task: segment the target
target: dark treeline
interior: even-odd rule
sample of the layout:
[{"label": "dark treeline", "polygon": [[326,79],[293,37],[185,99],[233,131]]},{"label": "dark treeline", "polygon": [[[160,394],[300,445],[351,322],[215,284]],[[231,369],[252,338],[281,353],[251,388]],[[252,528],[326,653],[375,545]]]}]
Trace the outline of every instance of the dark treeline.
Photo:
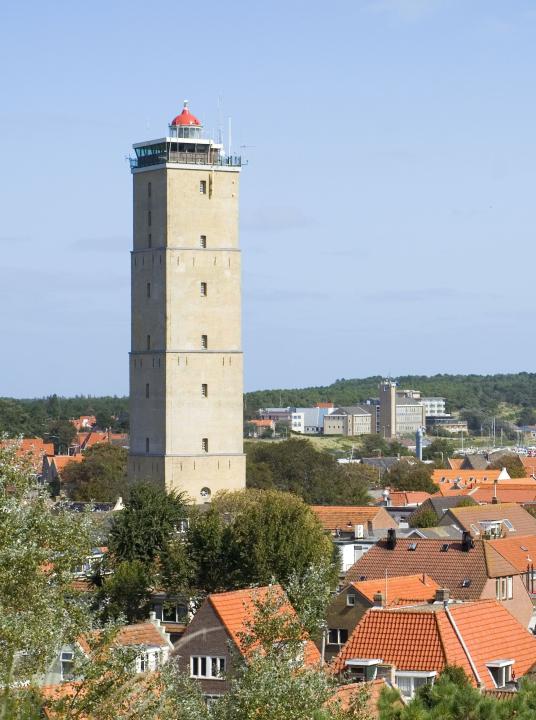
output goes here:
[{"label": "dark treeline", "polygon": [[12,437],[20,435],[29,437],[46,435],[54,421],[65,420],[82,415],[95,415],[101,426],[128,429],[128,397],[107,396],[103,397],[79,396],[68,398],[53,395],[46,398],[26,399],[0,398],[0,433],[6,433]]},{"label": "dark treeline", "polygon": [[[397,378],[401,388],[413,388],[421,390],[424,395],[437,395],[446,397],[448,402],[447,409],[451,412],[461,412],[475,430],[493,415],[501,416],[504,403],[514,407],[517,411],[516,420],[525,424],[536,423],[536,373],[523,373],[514,374],[480,375],[466,375],[402,376]],[[26,399],[0,398],[0,432],[6,432],[11,435],[41,435],[50,420],[64,419],[89,414],[120,417],[122,426],[126,428],[128,416],[128,397],[102,397],[80,396],[69,398],[53,395],[45,398]],[[364,401],[370,397],[377,397],[381,375],[360,379],[339,379],[330,385],[304,388],[263,390],[246,393],[244,397],[245,417],[254,417],[258,408],[274,406],[311,406],[320,401],[332,401],[337,404],[348,405]]]},{"label": "dark treeline", "polygon": [[[523,373],[514,374],[478,375],[454,375],[442,374],[431,376],[401,376],[396,378],[401,388],[412,388],[420,390],[426,396],[441,396],[447,398],[447,410],[451,412],[462,412],[475,429],[479,423],[496,414],[501,415],[501,404],[505,403],[519,408],[516,420],[528,424],[536,421],[536,373]],[[256,391],[245,395],[245,409],[247,417],[252,417],[259,407],[292,406],[311,406],[320,401],[332,401],[336,404],[347,405],[365,401],[368,397],[377,397],[381,375],[360,379],[338,379],[332,385],[295,389],[280,389]]]}]

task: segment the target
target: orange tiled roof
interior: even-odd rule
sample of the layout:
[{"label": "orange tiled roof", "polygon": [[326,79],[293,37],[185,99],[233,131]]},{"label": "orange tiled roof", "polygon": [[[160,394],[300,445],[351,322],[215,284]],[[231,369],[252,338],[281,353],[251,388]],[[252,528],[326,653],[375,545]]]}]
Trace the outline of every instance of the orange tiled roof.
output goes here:
[{"label": "orange tiled roof", "polygon": [[373,602],[375,592],[380,592],[386,595],[387,606],[393,605],[408,604],[425,601],[430,601],[434,599],[436,590],[440,588],[439,584],[429,576],[421,573],[417,575],[411,575],[394,577],[356,582],[350,584],[370,602]]},{"label": "orange tiled roof", "polygon": [[[334,672],[344,671],[346,659],[357,658],[379,659],[403,671],[430,671],[441,672],[448,663],[462,666],[475,686],[477,681],[463,647],[458,638],[443,606],[439,604],[427,609],[404,609],[368,610],[333,663]],[[449,606],[449,611],[463,639],[485,688],[494,689],[494,683],[485,663],[502,658],[515,659],[514,669],[518,678],[525,674],[531,667],[536,656],[536,639],[496,600],[484,600],[477,602]]]},{"label": "orange tiled roof", "polygon": [[472,498],[479,503],[491,503],[495,495],[500,503],[515,503],[519,504],[536,501],[536,486],[533,488],[527,485],[513,485],[500,482],[497,485],[496,491],[492,484],[481,484],[467,491],[463,491],[464,494]]},{"label": "orange tiled roof", "polygon": [[[127,646],[138,645],[158,647],[166,647],[168,644],[162,635],[154,624],[150,622],[143,622],[122,627],[115,637],[114,644],[120,646]],[[77,640],[83,651],[88,653],[90,650],[86,637],[82,636]]]},{"label": "orange tiled roof", "polygon": [[368,521],[374,521],[378,515],[385,520],[385,528],[397,527],[396,523],[386,511],[383,507],[373,506],[332,506],[312,505],[311,508],[318,518],[325,529],[332,532],[338,529],[351,528],[353,531],[353,526],[357,524],[362,524],[366,525]]},{"label": "orange tiled roof", "polygon": [[66,466],[68,464],[71,462],[79,463],[83,460],[83,456],[79,454],[77,455],[57,455],[52,458],[51,461],[55,466],[57,471],[63,470]]},{"label": "orange tiled roof", "polygon": [[390,493],[390,501],[392,506],[398,507],[416,504],[421,504],[431,496],[430,493],[418,491],[394,491]]},{"label": "orange tiled roof", "polygon": [[274,426],[274,421],[269,419],[253,419],[247,421],[248,424],[252,424],[258,427],[272,427],[273,424]]},{"label": "orange tiled roof", "polygon": [[536,534],[536,519],[517,503],[498,503],[497,504],[475,505],[460,507],[449,508],[439,521],[439,525],[454,524],[462,530],[466,530],[477,536],[476,528],[481,535],[483,529],[478,523],[489,521],[510,521],[512,527],[503,524],[505,531],[505,536]]},{"label": "orange tiled roof", "polygon": [[368,716],[373,720],[379,718],[378,702],[381,692],[384,687],[388,687],[384,679],[377,679],[369,683],[350,683],[338,686],[335,690],[333,696],[324,705],[328,708],[333,705],[337,706],[343,710],[349,710],[353,694],[360,691],[366,686],[370,693],[367,704]]},{"label": "orange tiled roof", "polygon": [[[247,632],[247,623],[253,619],[254,609],[254,599],[258,598],[261,602],[267,595],[270,588],[268,586],[257,588],[251,588],[235,591],[209,594],[208,600],[231,638],[241,651],[240,633]],[[319,652],[312,640],[307,640],[305,652],[305,663],[314,664],[320,660]],[[277,594],[285,592],[277,585],[272,588]],[[284,608],[294,614],[293,607],[289,604]]]},{"label": "orange tiled roof", "polygon": [[7,447],[17,447],[16,454],[18,458],[27,457],[36,471],[40,471],[42,466],[42,460],[45,455],[50,456],[54,456],[54,447],[53,443],[45,443],[42,438],[36,437],[34,438],[25,438],[21,440],[16,439],[1,441],[0,446]]},{"label": "orange tiled roof", "polygon": [[433,471],[432,476],[432,481],[437,484],[444,482],[454,482],[458,480],[465,484],[472,482],[481,482],[487,480],[491,482],[498,478],[502,471],[498,469],[477,470],[469,469],[438,469]]},{"label": "orange tiled roof", "polygon": [[479,599],[482,595],[488,579],[493,577],[518,574],[516,570],[485,541],[477,539],[470,551],[463,551],[461,542],[442,539],[424,539],[397,538],[395,549],[390,549],[385,540],[381,540],[363,555],[346,573],[347,582],[385,578],[386,571],[389,576],[413,575],[425,573],[442,586],[451,590],[451,597],[466,601]]},{"label": "orange tiled roof", "polygon": [[536,457],[520,456],[520,459],[527,472],[527,473],[532,474],[536,473]]},{"label": "orange tiled roof", "polygon": [[536,535],[529,535],[525,536],[518,536],[488,541],[492,548],[504,558],[520,572],[526,572],[528,564],[536,563]]}]

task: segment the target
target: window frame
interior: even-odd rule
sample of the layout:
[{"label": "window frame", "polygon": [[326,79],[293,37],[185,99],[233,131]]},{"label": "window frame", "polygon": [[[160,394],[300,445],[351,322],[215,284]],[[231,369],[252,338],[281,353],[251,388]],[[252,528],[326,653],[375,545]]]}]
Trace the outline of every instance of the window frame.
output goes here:
[{"label": "window frame", "polygon": [[[206,680],[206,679],[215,680],[223,680],[227,664],[227,658],[224,656],[196,656],[192,655],[190,658],[190,678]],[[215,675],[212,673],[214,666],[214,662],[217,667],[217,671]],[[194,666],[197,666],[197,672],[194,672]],[[203,666],[206,672],[203,675]]]}]

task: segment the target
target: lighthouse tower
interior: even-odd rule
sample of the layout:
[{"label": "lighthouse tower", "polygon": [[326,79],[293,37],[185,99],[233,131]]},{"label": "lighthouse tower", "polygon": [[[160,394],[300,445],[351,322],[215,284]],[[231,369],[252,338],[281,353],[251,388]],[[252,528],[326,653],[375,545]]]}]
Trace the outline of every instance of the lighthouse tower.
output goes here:
[{"label": "lighthouse tower", "polygon": [[203,127],[185,103],[181,113],[171,121],[166,137],[134,144],[136,157],[131,160],[133,179],[133,248],[131,262],[130,436],[129,479],[154,481],[169,490],[185,491],[194,502],[206,502],[219,490],[245,487],[245,457],[243,453],[243,359],[241,345],[241,261],[238,236],[238,200],[241,158],[224,155],[222,146],[203,136]]}]

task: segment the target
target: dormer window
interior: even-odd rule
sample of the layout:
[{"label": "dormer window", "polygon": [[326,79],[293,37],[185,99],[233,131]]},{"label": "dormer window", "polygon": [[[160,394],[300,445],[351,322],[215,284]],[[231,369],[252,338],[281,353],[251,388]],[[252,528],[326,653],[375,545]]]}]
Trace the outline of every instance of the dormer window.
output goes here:
[{"label": "dormer window", "polygon": [[490,673],[497,688],[503,688],[512,681],[514,659],[499,659],[485,663]]},{"label": "dormer window", "polygon": [[353,682],[369,682],[376,679],[378,665],[384,662],[380,659],[360,658],[354,658],[346,660],[346,669]]},{"label": "dormer window", "polygon": [[395,682],[397,686],[404,698],[411,699],[414,695],[417,689],[425,685],[433,684],[436,673],[435,671],[399,671],[395,673]]}]

